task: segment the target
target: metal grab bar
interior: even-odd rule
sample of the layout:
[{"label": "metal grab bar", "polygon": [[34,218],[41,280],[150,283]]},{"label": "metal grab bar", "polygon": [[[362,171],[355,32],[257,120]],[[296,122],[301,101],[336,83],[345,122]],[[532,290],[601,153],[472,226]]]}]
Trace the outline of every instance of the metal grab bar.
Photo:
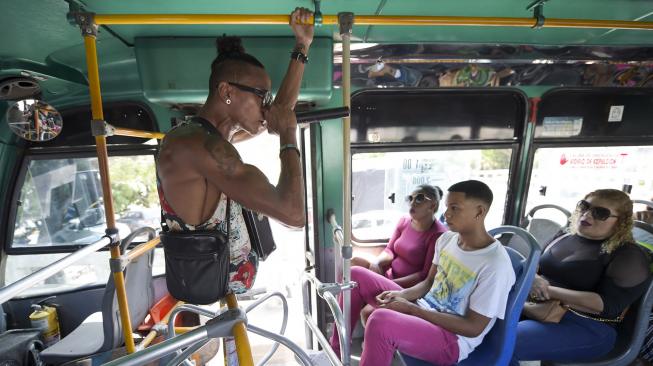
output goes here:
[{"label": "metal grab bar", "polygon": [[[281,343],[296,354],[299,358],[306,366],[310,366],[310,360],[304,350],[284,336],[286,330],[288,319],[288,304],[286,298],[279,292],[274,292],[266,295],[245,308],[245,312],[248,313],[266,301],[273,297],[277,297],[282,301],[283,311],[283,318],[280,333],[276,334],[254,326],[251,324],[247,324],[248,330],[274,341],[276,341],[270,350],[257,364],[257,366],[265,365],[274,354]],[[174,322],[176,317],[180,312],[187,311],[209,317],[214,317],[220,314],[220,311],[214,312],[206,308],[194,305],[184,304],[172,310],[169,316],[167,339],[176,336],[175,331]],[[188,365],[190,364],[186,358],[204,345],[206,341],[200,341],[183,352],[180,350],[176,350],[177,356],[166,366],[176,366],[181,363]]]},{"label": "metal grab bar", "polygon": [[80,249],[49,265],[1,289],[0,290],[0,304],[3,303],[43,280],[47,279],[61,270],[76,262],[87,255],[100,249],[110,244],[110,240],[108,237],[104,237],[99,240]]},{"label": "metal grab bar", "polygon": [[[288,25],[291,18],[287,15],[263,14],[94,14],[94,22],[98,25],[128,25],[199,24],[263,25]],[[531,28],[537,25],[537,20],[533,17],[480,17],[458,16],[412,16],[376,15],[356,15],[355,25],[416,26],[481,26],[526,27]],[[653,22],[647,22],[623,20],[604,20],[557,18],[546,18],[540,27],[554,28],[622,29],[630,29],[649,30],[653,29]],[[339,25],[338,15],[322,15],[322,25]],[[311,16],[307,22],[314,25],[314,20]]]},{"label": "metal grab bar", "polygon": [[[310,273],[304,272],[302,279],[302,288],[304,303],[304,312],[305,322],[310,331],[316,334],[318,342],[323,348],[334,365],[349,365],[349,353],[350,335],[347,330],[348,318],[347,320],[344,313],[339,307],[338,302],[334,294],[350,290],[358,284],[351,282],[344,284],[333,283],[327,284],[323,283]],[[334,317],[335,325],[338,333],[340,344],[340,358],[335,354],[328,341],[322,334],[317,326],[311,317],[310,308],[307,303],[308,295],[308,284],[310,283],[315,287],[318,295],[325,300]]]},{"label": "metal grab bar", "polygon": [[[283,317],[281,326],[280,330],[278,334],[283,337],[286,331],[288,320],[288,304],[286,298],[279,292],[275,292],[268,294],[246,307],[245,311],[248,313],[269,299],[273,297],[277,297],[281,300],[282,304]],[[257,363],[257,366],[262,366],[266,364],[272,357],[277,350],[280,344],[277,340],[263,358]],[[248,323],[248,330],[253,331],[253,329],[259,329]],[[298,347],[293,343],[292,347],[287,345],[287,347],[293,350]],[[306,365],[310,366],[310,362]]]},{"label": "metal grab bar", "polygon": [[[306,125],[307,124],[318,122],[324,120],[340,118],[349,116],[350,112],[348,107],[339,107],[335,108],[323,109],[296,113],[297,123]],[[165,133],[140,130],[116,127],[104,122],[105,130],[110,131],[110,135],[155,139],[162,139],[165,137]]]},{"label": "metal grab bar", "polygon": [[636,204],[641,204],[645,205],[650,208],[653,208],[653,203],[652,201],[644,200],[635,199],[631,201],[633,202],[631,203]]},{"label": "metal grab bar", "polygon": [[212,338],[218,338],[232,335],[234,328],[238,325],[246,323],[246,315],[244,311],[240,309],[231,309],[216,316],[204,325],[186,333],[164,341],[140,351],[122,357],[104,364],[106,366],[139,366],[158,359],[179,349],[191,346],[199,342]]}]

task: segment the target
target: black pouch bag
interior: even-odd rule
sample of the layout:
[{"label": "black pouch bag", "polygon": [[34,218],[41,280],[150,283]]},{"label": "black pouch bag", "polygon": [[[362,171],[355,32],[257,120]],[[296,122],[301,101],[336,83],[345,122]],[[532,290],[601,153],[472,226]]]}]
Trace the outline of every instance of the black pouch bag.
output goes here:
[{"label": "black pouch bag", "polygon": [[243,208],[242,212],[250,239],[251,246],[258,256],[259,260],[263,261],[277,248],[272,234],[268,218]]},{"label": "black pouch bag", "polygon": [[226,218],[227,222],[227,235],[218,230],[206,231],[187,231],[179,232],[163,231],[160,235],[165,254],[166,282],[170,294],[177,299],[192,304],[211,304],[225,297],[229,290],[229,269],[230,265],[229,236],[230,206],[228,201]]}]

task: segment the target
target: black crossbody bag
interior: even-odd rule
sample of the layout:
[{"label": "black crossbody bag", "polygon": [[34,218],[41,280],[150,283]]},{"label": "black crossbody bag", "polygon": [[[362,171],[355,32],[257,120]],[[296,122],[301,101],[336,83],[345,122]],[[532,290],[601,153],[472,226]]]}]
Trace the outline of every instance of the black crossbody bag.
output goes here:
[{"label": "black crossbody bag", "polygon": [[227,223],[227,235],[218,230],[202,231],[162,231],[160,235],[165,254],[166,282],[170,294],[176,299],[193,304],[212,304],[225,297],[228,292],[230,259],[229,236],[230,228],[230,200],[228,200],[226,217]]},{"label": "black crossbody bag", "polygon": [[265,261],[267,258],[276,248],[275,242],[271,231],[269,222],[267,217],[260,215],[255,212],[243,208],[242,213],[248,232],[251,246],[261,261]]}]

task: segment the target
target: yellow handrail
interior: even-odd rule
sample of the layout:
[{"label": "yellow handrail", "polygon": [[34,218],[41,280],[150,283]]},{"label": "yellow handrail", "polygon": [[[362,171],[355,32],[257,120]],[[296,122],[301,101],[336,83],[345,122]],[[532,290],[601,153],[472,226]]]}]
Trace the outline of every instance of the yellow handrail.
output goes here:
[{"label": "yellow handrail", "polygon": [[[98,64],[97,60],[96,37],[93,35],[85,35],[84,40],[88,73],[89,89],[91,100],[92,119],[97,120],[104,120],[100,87]],[[109,175],[107,146],[106,141],[106,136],[95,136],[98,164],[100,172],[107,227],[107,229],[115,230],[116,226]],[[131,332],[132,330],[127,297],[123,272],[119,271],[113,273],[114,280],[124,338],[126,347],[128,353],[133,353],[135,350],[134,340]],[[120,248],[117,244],[110,247],[111,258],[116,259],[120,258],[121,254]]]},{"label": "yellow handrail", "polygon": [[127,253],[127,258],[131,261],[135,259],[153,249],[160,243],[160,238],[158,237],[139,245],[134,248]]},{"label": "yellow handrail", "polygon": [[137,137],[153,139],[163,139],[166,134],[159,132],[153,132],[140,130],[130,129],[126,128],[114,127],[114,135],[126,136],[133,137]]},{"label": "yellow handrail", "polygon": [[[96,14],[94,20],[99,25],[189,25],[196,24],[249,25],[287,25],[289,21],[289,15],[259,14]],[[491,26],[514,27],[533,27],[536,23],[536,19],[531,17],[479,17],[457,16],[403,16],[381,15],[356,15],[355,25],[416,26]],[[545,18],[542,28],[575,28],[610,29],[653,30],[653,22],[646,22],[622,20],[601,20],[579,19]],[[336,15],[323,15],[322,25],[338,25],[338,19]],[[312,16],[308,23],[314,23]]]},{"label": "yellow handrail", "polygon": [[[155,339],[158,334],[159,333],[155,330],[150,330],[150,331],[146,337],[139,344],[139,349],[143,349],[150,345],[153,340]],[[166,314],[163,318],[159,323],[159,324],[166,325],[168,324],[170,316],[175,308],[176,308],[184,304],[184,302],[180,301],[178,301]]]}]

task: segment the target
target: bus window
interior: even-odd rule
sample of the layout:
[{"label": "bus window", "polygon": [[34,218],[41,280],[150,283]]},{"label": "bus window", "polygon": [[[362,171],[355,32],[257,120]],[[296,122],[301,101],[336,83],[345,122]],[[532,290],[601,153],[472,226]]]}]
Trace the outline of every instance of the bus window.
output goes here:
[{"label": "bus window", "polygon": [[[18,198],[14,232],[11,248],[27,248],[76,245],[86,245],[98,240],[105,234],[105,214],[97,158],[45,159],[31,160],[27,168],[25,179]],[[139,223],[134,221],[134,210],[138,208],[150,210],[159,207],[155,179],[153,155],[118,157],[110,157],[112,191],[120,235],[124,238],[130,233],[130,227],[136,227]],[[129,221],[130,226],[121,222],[121,214],[126,214],[125,220]]]},{"label": "bus window", "polygon": [[[597,189],[604,188],[623,189],[625,184],[632,187],[631,198],[643,197],[647,198],[653,196],[653,177],[649,174],[653,169],[653,146],[597,146],[595,147],[562,147],[540,148],[535,151],[529,189],[526,212],[536,206],[543,204],[554,204],[572,211],[578,201],[586,194]],[[554,221],[562,225],[566,224],[564,216],[552,210],[548,210],[536,215]]]},{"label": "bus window", "polygon": [[[407,214],[409,207],[404,198],[419,185],[424,184],[439,186],[445,194],[448,187],[457,182],[470,179],[475,179],[485,182],[494,192],[494,200],[486,222],[489,228],[498,226],[502,224],[508,187],[509,169],[513,149],[476,149],[465,150],[357,153],[352,156],[352,190],[354,197],[352,208],[352,235],[358,242],[387,241],[391,235],[399,219]],[[436,215],[439,219],[446,209],[443,201]]]},{"label": "bus window", "polygon": [[[12,242],[8,249],[9,253],[22,255],[8,255],[5,273],[5,283],[10,284],[61,258],[67,254],[42,253],[48,251],[67,252],[96,241],[103,236],[106,226],[97,159],[93,157],[76,157],[63,159],[34,159],[29,161],[23,183],[18,196]],[[149,212],[159,210],[159,206],[154,169],[154,159],[152,155],[114,156],[109,158],[113,198],[120,238],[125,238],[131,231],[132,227],[153,225]],[[56,292],[94,284],[105,284],[109,275],[108,254],[104,251],[92,253],[31,289],[27,295]],[[163,273],[164,269],[162,258],[155,263],[155,274]],[[153,227],[158,230],[159,224]]]}]

